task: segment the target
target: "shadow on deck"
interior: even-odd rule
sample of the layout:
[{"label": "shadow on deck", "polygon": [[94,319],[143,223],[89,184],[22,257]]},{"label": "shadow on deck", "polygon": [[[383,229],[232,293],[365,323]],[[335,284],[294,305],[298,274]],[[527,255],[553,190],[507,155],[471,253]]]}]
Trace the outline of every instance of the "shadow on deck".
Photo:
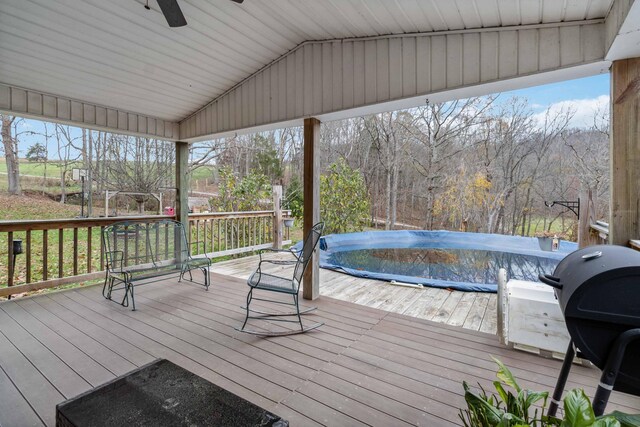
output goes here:
[{"label": "shadow on deck", "polygon": [[[136,288],[137,311],[133,312],[102,298],[100,286],[76,289],[0,303],[0,426],[53,425],[56,404],[158,358],[165,358],[289,420],[292,426],[321,425],[337,426],[362,425],[396,426],[409,425],[446,426],[458,424],[458,408],[464,406],[461,381],[481,384],[488,389],[495,378],[495,367],[489,356],[496,356],[509,366],[528,388],[552,389],[561,362],[503,348],[495,336],[322,297],[316,301],[319,308],[309,319],[326,322],[322,328],[306,334],[265,339],[240,333],[233,329],[241,324],[245,312],[240,308],[246,295],[244,280],[212,273],[213,284],[207,293],[199,286],[169,280]],[[572,370],[568,387],[584,387],[591,396],[599,376],[597,369],[577,366]],[[608,408],[632,412],[640,407],[640,398],[614,393]]]}]

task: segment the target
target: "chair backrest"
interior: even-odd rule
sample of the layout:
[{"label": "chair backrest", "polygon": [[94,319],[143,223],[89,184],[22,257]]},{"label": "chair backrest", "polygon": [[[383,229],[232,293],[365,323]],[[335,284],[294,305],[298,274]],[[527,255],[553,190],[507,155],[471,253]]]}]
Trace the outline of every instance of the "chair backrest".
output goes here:
[{"label": "chair backrest", "polygon": [[102,238],[107,265],[113,266],[117,260],[122,259],[122,267],[145,264],[156,264],[176,260],[184,260],[189,254],[185,231],[182,223],[167,219],[153,222],[137,221],[123,221],[114,223],[104,228]]},{"label": "chair backrest", "polygon": [[322,234],[324,227],[324,222],[319,222],[313,226],[305,238],[298,263],[296,264],[293,277],[295,286],[299,287],[305,270],[318,243]]}]

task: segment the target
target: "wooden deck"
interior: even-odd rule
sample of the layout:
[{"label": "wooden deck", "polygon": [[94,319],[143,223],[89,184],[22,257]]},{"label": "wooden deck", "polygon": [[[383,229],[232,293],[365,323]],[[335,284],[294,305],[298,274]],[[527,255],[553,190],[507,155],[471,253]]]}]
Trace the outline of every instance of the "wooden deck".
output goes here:
[{"label": "wooden deck", "polygon": [[[136,288],[136,312],[103,299],[100,287],[81,288],[0,303],[0,426],[54,425],[54,409],[56,404],[157,358],[165,358],[289,420],[292,426],[412,425],[445,426],[457,424],[458,408],[464,405],[461,382],[480,383],[489,390],[495,377],[495,367],[489,356],[494,355],[510,366],[525,385],[534,389],[550,389],[554,384],[561,362],[503,348],[493,335],[453,327],[324,297],[316,301],[319,310],[308,319],[325,321],[324,327],[306,334],[285,337],[261,338],[237,332],[234,328],[241,324],[244,312],[240,307],[246,295],[246,286],[242,280],[214,273],[212,286],[207,293],[201,286],[169,280]],[[582,386],[591,394],[598,381],[598,370],[575,365],[570,378],[570,386]],[[639,410],[640,398],[614,393],[608,409]],[[255,328],[272,328],[271,323],[254,323]]]},{"label": "wooden deck", "polygon": [[[387,311],[438,322],[473,330],[495,334],[497,329],[497,295],[492,293],[465,292],[434,288],[416,288],[391,285],[384,281],[356,277],[330,270],[320,269],[320,295],[329,297]],[[214,264],[213,271],[223,274],[245,279],[255,270],[258,262],[257,255]],[[267,268],[268,272],[290,269],[293,267],[273,266]]]}]

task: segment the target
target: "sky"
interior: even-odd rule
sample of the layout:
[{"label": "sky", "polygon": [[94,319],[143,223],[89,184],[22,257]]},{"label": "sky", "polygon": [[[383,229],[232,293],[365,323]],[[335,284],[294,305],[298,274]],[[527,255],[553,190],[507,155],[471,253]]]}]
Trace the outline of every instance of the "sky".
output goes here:
[{"label": "sky", "polygon": [[[609,102],[610,80],[609,73],[594,76],[501,93],[500,99],[506,100],[513,96],[523,97],[528,99],[530,106],[538,121],[543,122],[546,109],[550,108],[551,113],[569,108],[574,112],[570,127],[593,127],[593,118],[596,110],[608,107]],[[40,136],[32,136],[25,134],[20,137],[19,157],[23,157],[30,146],[44,138]],[[21,131],[30,131],[38,133],[44,133],[43,123],[35,120],[24,120],[21,124]],[[56,142],[52,137],[49,142],[49,153],[52,158],[56,158]],[[49,125],[50,134],[53,125]],[[79,136],[81,132],[75,132]]]},{"label": "sky", "polygon": [[537,119],[542,119],[547,108],[550,108],[552,113],[563,108],[570,108],[574,111],[574,115],[570,123],[570,127],[593,127],[593,117],[596,110],[609,107],[610,78],[609,73],[600,75],[545,85],[503,93],[500,97],[507,97],[514,95],[527,98],[531,105],[533,112],[537,114]]}]

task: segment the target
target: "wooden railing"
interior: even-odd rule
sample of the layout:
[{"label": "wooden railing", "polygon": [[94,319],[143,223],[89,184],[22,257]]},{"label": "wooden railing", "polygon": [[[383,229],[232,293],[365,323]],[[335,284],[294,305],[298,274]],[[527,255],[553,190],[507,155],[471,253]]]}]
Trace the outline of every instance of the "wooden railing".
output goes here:
[{"label": "wooden railing", "polygon": [[[595,223],[590,224],[590,229],[589,244],[592,245],[601,244],[605,244],[608,242],[609,232],[609,223],[602,221],[595,221]],[[636,239],[629,239],[627,245],[631,248],[640,251],[640,240]]]},{"label": "wooden railing", "polygon": [[[285,244],[289,242],[289,229],[284,227],[278,222],[274,221],[274,211],[252,211],[254,212],[202,213],[189,215],[189,230],[188,235],[192,254],[206,254],[211,257],[217,257],[249,252],[273,246],[275,232],[284,231]],[[275,224],[281,226],[280,230],[274,229]],[[284,217],[288,217],[288,212],[284,211]]]},{"label": "wooden railing", "polygon": [[589,239],[589,245],[606,244],[609,233],[609,223],[602,221],[598,220],[593,223],[590,223],[589,228],[590,232]]},{"label": "wooden railing", "polygon": [[[104,261],[101,232],[108,225],[118,221],[133,220],[153,222],[172,217],[160,215],[147,216],[77,219],[10,221],[0,221],[0,297],[68,284],[98,279],[104,276]],[[276,212],[272,211],[190,214],[188,235],[193,255],[206,253],[210,258],[252,251],[273,246],[276,234],[284,232],[288,244],[288,230],[278,222],[274,229]],[[21,239],[22,252],[14,257],[14,242]]]}]

